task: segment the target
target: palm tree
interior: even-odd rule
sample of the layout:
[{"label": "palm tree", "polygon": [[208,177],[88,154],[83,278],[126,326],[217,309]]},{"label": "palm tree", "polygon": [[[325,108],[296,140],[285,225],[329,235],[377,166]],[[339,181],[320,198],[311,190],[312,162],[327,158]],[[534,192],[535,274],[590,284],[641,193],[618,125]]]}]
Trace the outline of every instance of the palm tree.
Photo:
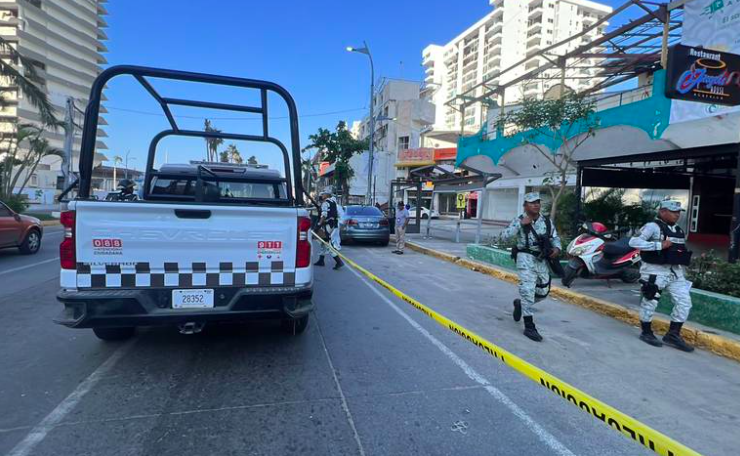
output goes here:
[{"label": "palm tree", "polygon": [[[0,76],[4,77],[12,85],[16,85],[26,96],[28,101],[39,110],[42,123],[47,124],[53,124],[57,122],[54,113],[54,108],[44,91],[36,85],[42,81],[36,71],[33,61],[23,56],[7,41],[0,36],[0,51],[8,56],[6,59],[0,59]],[[24,69],[24,74],[19,71],[12,63],[21,64]],[[6,87],[2,90],[9,90]]]},{"label": "palm tree", "polygon": [[[49,146],[49,142],[46,138],[36,137],[31,143],[31,147],[24,163],[27,170],[25,178],[17,193],[21,194],[32,177],[43,158],[53,156],[64,157],[64,150]],[[16,177],[20,176],[20,172],[17,172]]]},{"label": "palm tree", "polygon": [[[222,138],[206,137],[205,140],[207,148],[207,159],[211,162],[215,162],[218,157],[218,148],[224,141]],[[214,133],[221,133],[221,130],[214,128],[209,120],[205,118],[204,127],[204,131]]]}]

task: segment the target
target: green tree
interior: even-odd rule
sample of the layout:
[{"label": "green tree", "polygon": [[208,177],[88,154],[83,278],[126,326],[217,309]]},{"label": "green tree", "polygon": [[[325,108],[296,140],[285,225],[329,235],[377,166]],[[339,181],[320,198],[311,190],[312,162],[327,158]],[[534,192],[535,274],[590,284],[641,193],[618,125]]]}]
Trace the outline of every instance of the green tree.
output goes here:
[{"label": "green tree", "polygon": [[239,151],[235,144],[229,143],[226,151],[230,162],[238,164],[243,164],[243,159]]},{"label": "green tree", "polygon": [[350,179],[354,176],[354,171],[348,162],[352,156],[367,149],[369,143],[365,140],[356,140],[351,134],[344,121],[340,121],[337,126],[334,132],[328,130],[323,128],[319,128],[318,132],[309,136],[310,143],[303,151],[316,149],[317,153],[321,154],[321,159],[335,165],[334,170],[334,174],[335,186],[341,189],[343,195],[348,195],[348,187]]},{"label": "green tree", "polygon": [[248,164],[251,165],[257,165],[258,163],[258,162],[257,158],[253,155],[248,158]]},{"label": "green tree", "polygon": [[62,156],[62,150],[50,147],[48,140],[42,137],[45,130],[38,126],[30,124],[21,124],[10,138],[8,142],[8,146],[4,152],[0,190],[0,197],[9,198],[13,193],[13,189],[20,185],[17,195],[21,193],[44,157],[55,155]]},{"label": "green tree", "polygon": [[[27,99],[32,105],[38,109],[42,123],[47,124],[54,124],[57,120],[54,114],[54,108],[46,94],[39,86],[43,81],[36,71],[36,68],[33,61],[23,56],[7,41],[0,36],[0,51],[5,55],[0,61],[0,76],[5,78],[4,88],[0,89],[0,93],[10,90],[6,86],[17,86],[25,95]],[[23,74],[16,67],[19,63],[23,68]],[[2,104],[2,97],[0,97],[0,104]]]},{"label": "green tree", "polygon": [[[207,156],[207,161],[211,162],[215,162],[219,158],[218,147],[225,141],[221,138],[207,137],[205,139],[206,144]],[[213,127],[211,122],[209,119],[205,119],[204,124],[204,131],[212,133],[221,133],[221,130]]]},{"label": "green tree", "polygon": [[227,151],[221,151],[219,154],[219,158],[220,162],[225,163],[229,163],[229,155]]},{"label": "green tree", "polygon": [[[575,172],[574,154],[581,145],[595,134],[598,123],[595,113],[595,102],[581,95],[571,94],[555,100],[524,98],[520,109],[507,112],[497,118],[497,127],[507,135],[522,134],[522,143],[533,146],[552,165],[553,170],[545,176],[545,183],[552,198],[550,217],[556,220],[559,200],[565,194],[568,176]],[[561,144],[557,151],[551,151],[541,143]]]}]

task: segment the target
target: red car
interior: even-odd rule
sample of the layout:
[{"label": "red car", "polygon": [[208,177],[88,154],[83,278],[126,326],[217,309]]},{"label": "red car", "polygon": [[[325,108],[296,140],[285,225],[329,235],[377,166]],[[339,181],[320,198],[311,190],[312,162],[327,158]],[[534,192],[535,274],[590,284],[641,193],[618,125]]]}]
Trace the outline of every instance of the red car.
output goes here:
[{"label": "red car", "polygon": [[0,248],[4,248],[17,247],[24,254],[36,254],[40,248],[43,234],[43,228],[39,219],[33,217],[17,214],[2,202],[0,202]]}]

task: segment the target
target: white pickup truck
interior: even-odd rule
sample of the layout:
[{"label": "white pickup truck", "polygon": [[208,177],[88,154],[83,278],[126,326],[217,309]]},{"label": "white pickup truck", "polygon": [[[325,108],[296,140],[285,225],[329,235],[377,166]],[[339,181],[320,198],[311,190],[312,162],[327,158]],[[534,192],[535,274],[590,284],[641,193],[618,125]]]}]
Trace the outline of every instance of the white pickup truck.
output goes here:
[{"label": "white pickup truck", "polygon": [[[312,306],[313,272],[311,258],[310,220],[301,195],[300,162],[295,104],[286,90],[269,82],[130,66],[108,68],[94,82],[83,135],[77,198],[69,202],[61,217],[66,235],[60,247],[61,289],[57,298],[65,307],[55,322],[74,328],[92,328],[98,337],[105,340],[125,339],[133,335],[137,326],[177,325],[183,333],[199,332],[206,322],[272,318],[282,319],[285,329],[294,334],[302,332],[306,327]],[[132,201],[103,201],[90,198],[91,171],[101,91],[108,80],[123,75],[133,76],[146,87],[148,77],[164,78],[233,86],[262,91],[262,106],[248,107],[165,98],[154,93],[173,127],[152,139],[141,200]],[[279,171],[248,166],[198,162],[154,167],[154,155],[158,141],[166,135],[194,136],[269,142],[279,145],[286,162],[285,178]],[[240,110],[263,113],[264,134],[255,136],[179,129],[169,111],[170,104],[190,105],[194,103],[213,109]],[[267,134],[267,91],[275,92],[285,100],[291,117],[292,165],[285,146]]]}]

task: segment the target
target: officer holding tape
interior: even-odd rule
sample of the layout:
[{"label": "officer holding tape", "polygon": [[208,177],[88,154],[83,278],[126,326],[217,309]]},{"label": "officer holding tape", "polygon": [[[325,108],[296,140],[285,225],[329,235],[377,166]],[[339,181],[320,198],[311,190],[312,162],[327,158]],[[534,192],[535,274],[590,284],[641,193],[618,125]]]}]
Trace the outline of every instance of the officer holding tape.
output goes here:
[{"label": "officer holding tape", "polygon": [[321,211],[320,218],[318,225],[326,234],[326,241],[330,244],[333,249],[330,249],[326,244],[322,243],[320,253],[319,260],[313,265],[318,266],[325,266],[324,259],[327,252],[334,258],[336,264],[333,269],[338,269],[345,265],[336,251],[341,250],[341,242],[339,225],[340,219],[340,215],[339,206],[336,200],[332,195],[332,191],[331,187],[326,187],[320,194],[321,202]]},{"label": "officer holding tape", "polygon": [[[689,265],[692,253],[686,249],[684,232],[676,224],[682,210],[680,201],[666,200],[661,202],[658,216],[656,220],[645,225],[629,242],[630,246],[641,250],[642,265],[641,270],[642,296],[640,306],[641,333],[640,339],[652,346],[659,347],[665,344],[686,352],[692,352],[695,348],[686,343],[680,334],[683,324],[687,319],[692,306],[690,294],[691,282],[685,279],[685,267]],[[661,294],[664,290],[668,292],[673,303],[670,328],[661,341],[656,338],[652,330],[651,323]]]},{"label": "officer holding tape", "polygon": [[551,220],[540,214],[540,193],[527,193],[524,197],[524,213],[514,220],[503,232],[501,238],[508,239],[517,236],[517,243],[512,255],[516,262],[519,279],[519,292],[521,299],[514,300],[514,306],[513,319],[518,322],[524,316],[524,335],[534,341],[541,342],[543,338],[538,332],[533,321],[532,306],[549,295],[551,278],[548,260],[557,258],[562,248],[561,241]]}]

